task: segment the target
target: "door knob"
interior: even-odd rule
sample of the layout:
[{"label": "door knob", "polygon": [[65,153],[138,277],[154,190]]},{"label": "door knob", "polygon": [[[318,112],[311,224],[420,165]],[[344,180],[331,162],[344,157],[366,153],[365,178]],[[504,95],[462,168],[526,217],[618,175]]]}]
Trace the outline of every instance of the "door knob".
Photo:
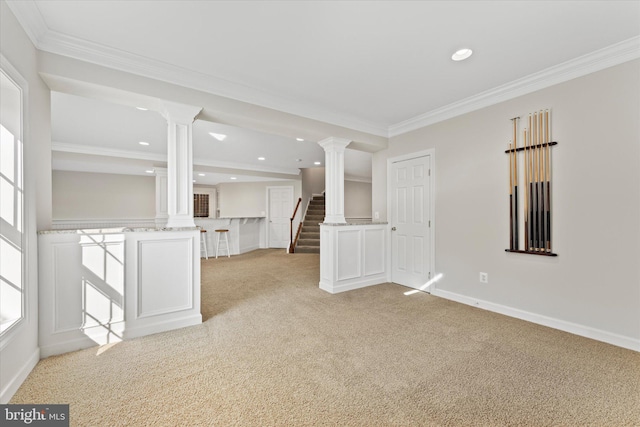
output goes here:
[{"label": "door knob", "polygon": [[391,228],[391,231],[396,231],[396,227],[395,226]]}]

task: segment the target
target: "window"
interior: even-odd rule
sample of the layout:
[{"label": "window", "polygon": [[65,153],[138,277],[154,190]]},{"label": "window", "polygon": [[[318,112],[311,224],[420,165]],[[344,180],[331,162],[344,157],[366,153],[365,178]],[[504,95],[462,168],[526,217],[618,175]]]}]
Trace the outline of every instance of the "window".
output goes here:
[{"label": "window", "polygon": [[23,156],[22,89],[9,75],[5,69],[8,65],[2,56],[2,68],[0,68],[0,87],[2,95],[0,99],[0,335],[3,334],[24,317],[25,307],[25,244],[24,217]]},{"label": "window", "polygon": [[209,194],[194,194],[194,217],[199,218],[205,217],[209,217]]}]

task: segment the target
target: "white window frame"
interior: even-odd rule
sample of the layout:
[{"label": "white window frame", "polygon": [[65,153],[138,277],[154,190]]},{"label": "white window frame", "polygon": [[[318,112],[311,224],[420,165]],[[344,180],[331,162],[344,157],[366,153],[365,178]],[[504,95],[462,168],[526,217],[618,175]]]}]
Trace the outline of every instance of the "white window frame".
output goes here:
[{"label": "white window frame", "polygon": [[5,56],[0,53],[0,71],[15,84],[20,91],[20,122],[22,146],[21,158],[22,186],[22,204],[21,209],[22,213],[21,217],[22,225],[21,247],[22,255],[22,298],[21,317],[13,322],[9,327],[0,333],[0,349],[4,348],[19,332],[30,317],[28,310],[29,291],[31,278],[29,273],[30,267],[30,261],[28,255],[30,252],[29,241],[28,237],[31,232],[31,224],[29,220],[31,195],[30,184],[25,168],[27,163],[27,145],[29,140],[28,131],[28,83],[16,69],[12,65]]}]

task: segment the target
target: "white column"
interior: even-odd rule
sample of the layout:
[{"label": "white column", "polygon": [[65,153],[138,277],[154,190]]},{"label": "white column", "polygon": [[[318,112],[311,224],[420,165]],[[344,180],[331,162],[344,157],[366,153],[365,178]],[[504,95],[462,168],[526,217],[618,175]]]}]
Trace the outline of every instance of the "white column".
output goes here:
[{"label": "white column", "polygon": [[326,211],[324,223],[346,223],[344,212],[344,152],[346,147],[351,141],[346,139],[331,137],[318,142],[325,151],[325,209]]},{"label": "white column", "polygon": [[164,227],[168,220],[168,168],[154,168],[155,180],[155,195],[156,209],[155,224],[159,227]]},{"label": "white column", "polygon": [[192,123],[202,108],[187,105],[164,101],[162,114],[168,122],[167,187],[168,228],[183,227],[195,227],[193,216],[193,173],[192,134]]}]

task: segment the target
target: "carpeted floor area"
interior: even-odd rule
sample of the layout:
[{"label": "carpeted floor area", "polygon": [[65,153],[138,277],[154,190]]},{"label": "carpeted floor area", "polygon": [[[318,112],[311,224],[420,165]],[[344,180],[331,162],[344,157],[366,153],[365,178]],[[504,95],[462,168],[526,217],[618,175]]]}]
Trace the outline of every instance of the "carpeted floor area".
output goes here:
[{"label": "carpeted floor area", "polygon": [[70,403],[72,426],[543,426],[640,426],[640,353],[634,352],[420,293],[405,296],[406,287],[385,284],[332,296],[318,288],[319,257],[315,254],[286,255],[283,250],[259,250],[237,257],[202,260],[202,325],[41,360],[10,403]]}]

